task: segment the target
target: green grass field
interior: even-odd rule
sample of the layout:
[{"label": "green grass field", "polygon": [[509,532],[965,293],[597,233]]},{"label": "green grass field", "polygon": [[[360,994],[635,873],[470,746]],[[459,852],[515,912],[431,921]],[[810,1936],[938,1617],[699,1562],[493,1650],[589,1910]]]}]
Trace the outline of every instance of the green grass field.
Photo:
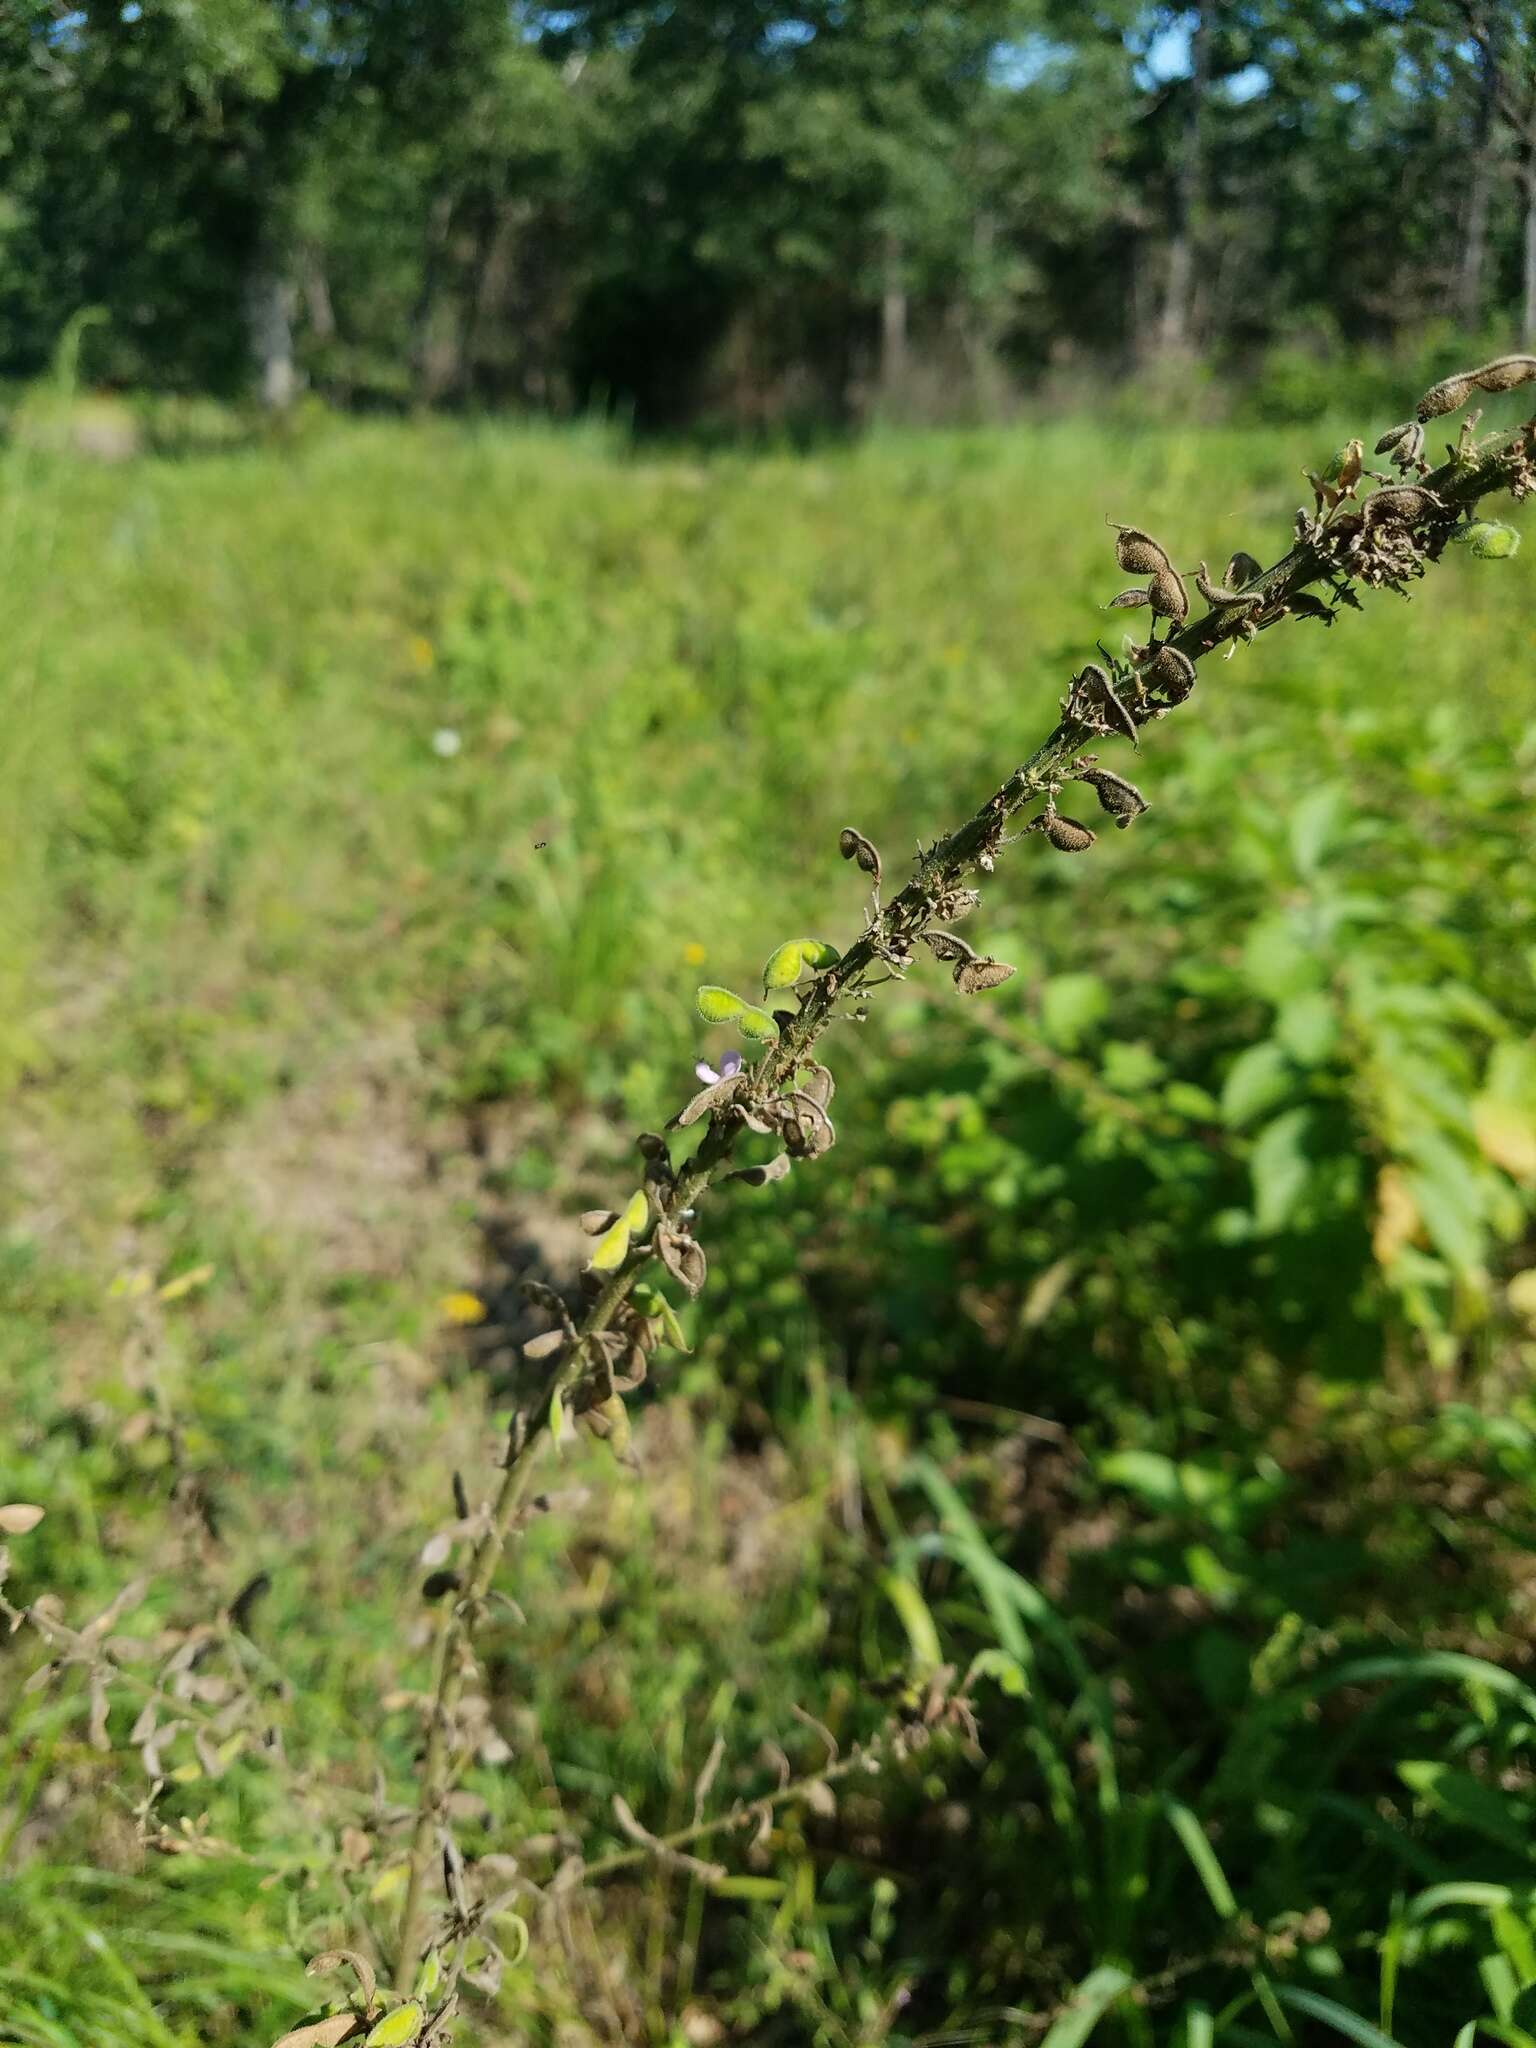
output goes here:
[{"label": "green grass field", "polygon": [[[1036,2044],[1295,2041],[1536,2042],[1536,1398],[1536,893],[1532,563],[1446,562],[1413,597],[1263,634],[1150,733],[1132,772],[1154,809],[1077,861],[1028,841],[1002,863],[971,934],[1021,972],[974,1003],[920,970],[834,1045],[841,1144],[831,1159],[706,1212],[712,1281],[638,1410],[639,1484],[596,1445],[569,1453],[502,1579],[521,1607],[487,1631],[488,1732],[454,1817],[465,1856],[518,1858],[529,1951],[466,2007],[465,2042]],[[633,1185],[633,1130],[660,1125],[727,1040],[694,1019],[698,981],[744,987],[786,934],[854,935],[862,900],[836,836],[850,822],[880,842],[888,869],[971,810],[1051,725],[1068,675],[1121,625],[1107,516],[1151,526],[1181,565],[1282,551],[1307,464],[1353,429],[1170,432],[1077,421],[783,457],[636,453],[598,433],[315,422],[290,444],[99,467],[13,447],[0,497],[0,689],[11,817],[0,884],[0,1069],[4,1069],[0,1495],[49,1510],[10,1550],[10,1599],[55,1595],[77,1623],[143,1574],[117,1632],[168,1648],[267,1571],[240,1650],[284,1751],[209,1765],[179,1736],[153,1809],[126,1695],[94,1744],[80,1676],[22,1694],[41,1652],[31,1629],[0,1639],[0,2039],[52,2048],[263,2048],[314,2004],[303,1959],[336,1942],[388,1952],[428,1659],[421,1549],[452,1514],[450,1471],[482,1488],[516,1376],[522,1277],[571,1275],[582,1254],[572,1215]],[[978,1743],[955,1728],[751,1832],[713,1838],[724,1879],[641,1861],[568,1896],[547,1889],[563,1858],[623,1850],[615,1793],[656,1833],[684,1825],[717,1734],[716,1809],[822,1761],[812,1716],[845,1744],[875,1731],[904,1685],[974,1661]]]}]

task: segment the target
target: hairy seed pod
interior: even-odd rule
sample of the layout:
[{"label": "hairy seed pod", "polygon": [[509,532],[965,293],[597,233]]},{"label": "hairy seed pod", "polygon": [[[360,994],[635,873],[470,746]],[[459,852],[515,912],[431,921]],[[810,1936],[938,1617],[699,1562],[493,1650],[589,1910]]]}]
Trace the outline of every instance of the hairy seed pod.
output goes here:
[{"label": "hairy seed pod", "polygon": [[1169,559],[1164,549],[1144,531],[1114,522],[1109,522],[1117,530],[1116,557],[1118,566],[1125,572],[1140,575],[1152,575],[1169,566]]},{"label": "hairy seed pod", "polygon": [[1481,390],[1491,393],[1503,392],[1514,388],[1536,377],[1536,355],[1513,354],[1497,358],[1467,374],[1469,381]]},{"label": "hairy seed pod", "polygon": [[1262,568],[1257,559],[1245,551],[1240,550],[1233,553],[1226,564],[1223,581],[1227,587],[1238,590],[1262,574]]},{"label": "hairy seed pod", "polygon": [[1475,558],[1492,560],[1512,557],[1519,549],[1522,537],[1517,530],[1501,522],[1479,520],[1457,528],[1451,538],[1466,547]]},{"label": "hairy seed pod", "polygon": [[1111,599],[1107,608],[1137,608],[1147,605],[1151,600],[1149,591],[1139,586],[1122,591]]},{"label": "hairy seed pod", "polygon": [[1462,372],[1448,377],[1425,392],[1416,405],[1416,419],[1421,424],[1454,411],[1467,402],[1473,388],[1471,373]]},{"label": "hairy seed pod", "polygon": [[936,900],[933,906],[934,915],[943,921],[950,922],[958,921],[966,916],[980,904],[980,893],[970,888],[959,888],[948,891]]},{"label": "hairy seed pod", "polygon": [[1396,448],[1403,439],[1412,433],[1416,423],[1411,420],[1392,427],[1383,434],[1375,445],[1374,452],[1378,454],[1385,454]]},{"label": "hairy seed pod", "polygon": [[1137,817],[1149,808],[1148,802],[1134,784],[1108,770],[1094,770],[1083,774],[1078,778],[1093,787],[1103,811],[1115,818],[1119,829],[1125,829]]},{"label": "hairy seed pod", "polygon": [[1264,602],[1260,593],[1245,596],[1239,590],[1215,583],[1210,579],[1206,564],[1203,560],[1199,563],[1194,580],[1201,595],[1211,606],[1218,606],[1239,604],[1251,609]]},{"label": "hairy seed pod", "polygon": [[1151,661],[1140,670],[1140,680],[1146,688],[1158,690],[1170,706],[1184,701],[1195,686],[1196,674],[1193,662],[1177,648],[1165,644],[1158,648]]},{"label": "hairy seed pod", "polygon": [[1042,815],[1040,826],[1055,849],[1064,853],[1076,853],[1086,850],[1095,843],[1096,834],[1076,820],[1052,811]]},{"label": "hairy seed pod", "polygon": [[961,993],[967,995],[985,991],[1001,984],[1014,975],[1016,967],[990,958],[961,962],[954,972],[954,983]]},{"label": "hairy seed pod", "polygon": [[957,935],[943,932],[925,932],[919,935],[938,960],[967,960],[975,957],[975,949]]},{"label": "hairy seed pod", "polygon": [[1148,590],[1148,600],[1155,614],[1171,620],[1177,625],[1182,625],[1188,617],[1189,603],[1186,587],[1181,577],[1170,566],[1152,577]]},{"label": "hairy seed pod", "polygon": [[1106,678],[1100,693],[1100,706],[1106,726],[1117,730],[1139,750],[1136,721],[1130,710]]},{"label": "hairy seed pod", "polygon": [[879,879],[881,871],[880,857],[874,845],[863,835],[852,828],[844,828],[839,837],[839,850],[845,860],[854,859],[862,871]]},{"label": "hairy seed pod", "polygon": [[1426,517],[1431,511],[1443,508],[1438,495],[1420,486],[1406,484],[1382,486],[1365,501],[1363,515],[1367,527],[1387,522],[1411,525]]}]

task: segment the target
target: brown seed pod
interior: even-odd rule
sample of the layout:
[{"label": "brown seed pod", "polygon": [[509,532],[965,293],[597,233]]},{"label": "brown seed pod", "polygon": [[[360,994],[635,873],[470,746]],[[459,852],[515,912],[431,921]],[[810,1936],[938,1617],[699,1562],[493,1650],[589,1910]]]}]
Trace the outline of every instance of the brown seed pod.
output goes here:
[{"label": "brown seed pod", "polygon": [[774,1182],[786,1176],[791,1169],[791,1162],[787,1154],[781,1153],[766,1163],[737,1169],[724,1176],[727,1180],[739,1180],[749,1185],[760,1186]]},{"label": "brown seed pod", "polygon": [[881,873],[880,857],[874,845],[863,835],[852,828],[844,828],[839,837],[839,850],[845,860],[854,859],[862,871],[875,877],[877,883]]},{"label": "brown seed pod", "polygon": [[1153,575],[1169,566],[1169,559],[1164,549],[1144,531],[1110,521],[1117,533],[1116,558],[1118,566],[1125,572],[1140,575]]},{"label": "brown seed pod", "polygon": [[582,1212],[579,1218],[580,1227],[587,1235],[600,1236],[617,1221],[616,1211],[598,1209]]},{"label": "brown seed pod", "polygon": [[1239,550],[1232,554],[1226,565],[1223,581],[1227,587],[1238,590],[1263,573],[1261,565],[1249,552]]},{"label": "brown seed pod", "polygon": [[1124,736],[1139,750],[1135,718],[1106,677],[1100,696],[1102,713],[1107,728],[1118,730]]},{"label": "brown seed pod", "polygon": [[641,1132],[637,1138],[637,1146],[643,1157],[650,1161],[667,1160],[669,1156],[665,1139],[661,1134],[652,1132]]},{"label": "brown seed pod", "polygon": [[1149,591],[1139,586],[1122,591],[1111,599],[1107,608],[1138,608],[1146,605],[1151,601]]},{"label": "brown seed pod", "polygon": [[1256,593],[1245,597],[1239,590],[1215,583],[1210,579],[1206,564],[1203,560],[1199,563],[1194,579],[1201,596],[1212,606],[1240,604],[1250,609],[1263,603],[1262,594]]},{"label": "brown seed pod", "polygon": [[1468,380],[1479,389],[1491,393],[1507,391],[1536,377],[1536,355],[1513,354],[1497,358],[1467,374]]},{"label": "brown seed pod", "polygon": [[1013,966],[988,957],[962,962],[957,967],[954,974],[955,985],[963,995],[977,993],[996,987],[1012,977],[1016,970]]},{"label": "brown seed pod", "polygon": [[957,935],[943,932],[925,932],[919,935],[937,959],[962,961],[976,958],[975,949]]},{"label": "brown seed pod", "polygon": [[1083,774],[1078,778],[1094,788],[1102,810],[1114,817],[1119,828],[1124,829],[1137,817],[1149,808],[1148,802],[1134,784],[1110,771],[1094,770]]},{"label": "brown seed pod", "polygon": [[1406,484],[1382,486],[1365,501],[1363,515],[1367,527],[1387,522],[1412,525],[1443,506],[1437,495],[1421,486]]},{"label": "brown seed pod", "polygon": [[1177,648],[1165,643],[1157,649],[1153,657],[1139,672],[1141,682],[1147,689],[1159,691],[1167,704],[1175,705],[1184,701],[1195,686],[1196,674],[1193,662]]},{"label": "brown seed pod", "polygon": [[1148,600],[1155,614],[1171,620],[1177,625],[1182,625],[1188,617],[1189,603],[1186,587],[1181,577],[1170,566],[1153,576],[1148,587]]},{"label": "brown seed pod", "polygon": [[1448,377],[1425,392],[1416,405],[1415,412],[1417,421],[1421,424],[1454,411],[1467,402],[1473,388],[1472,373],[1462,372]]},{"label": "brown seed pod", "polygon": [[1096,835],[1075,819],[1051,811],[1044,814],[1039,821],[1039,829],[1043,830],[1054,848],[1062,853],[1076,853],[1086,850],[1095,843]]},{"label": "brown seed pod", "polygon": [[1385,454],[1392,450],[1415,430],[1416,422],[1409,420],[1391,428],[1380,437],[1374,448],[1375,454]]},{"label": "brown seed pod", "polygon": [[936,900],[933,906],[934,915],[943,921],[950,922],[958,921],[966,916],[980,904],[980,893],[970,888],[958,888],[947,892]]}]

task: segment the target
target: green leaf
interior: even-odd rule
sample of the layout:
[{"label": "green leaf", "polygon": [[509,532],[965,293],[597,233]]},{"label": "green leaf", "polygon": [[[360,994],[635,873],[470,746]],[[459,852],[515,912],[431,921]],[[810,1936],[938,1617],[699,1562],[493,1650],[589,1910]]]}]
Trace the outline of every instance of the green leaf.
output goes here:
[{"label": "green leaf", "polygon": [[1292,858],[1298,871],[1305,876],[1313,875],[1339,841],[1350,808],[1348,791],[1341,785],[1333,782],[1311,791],[1292,810],[1289,827],[1289,839]]},{"label": "green leaf", "polygon": [[1055,1045],[1068,1050],[1074,1048],[1096,1024],[1109,1015],[1111,1005],[1108,988],[1098,975],[1082,972],[1053,976],[1045,985],[1041,994],[1041,1022],[1046,1036]]},{"label": "green leaf", "polygon": [[779,1037],[779,1028],[773,1017],[763,1010],[743,1005],[736,1019],[738,1029],[745,1038],[760,1043],[771,1043]]},{"label": "green leaf", "polygon": [[1167,1817],[1196,1871],[1216,1912],[1224,1919],[1236,1918],[1238,1904],[1207,1836],[1195,1814],[1187,1807],[1171,1798],[1164,1802]]},{"label": "green leaf", "polygon": [[881,1585],[895,1608],[907,1635],[914,1665],[924,1673],[933,1670],[943,1663],[940,1641],[932,1615],[915,1581],[894,1571],[886,1571],[881,1576]]},{"label": "green leaf", "polygon": [[548,1423],[551,1440],[556,1449],[560,1448],[568,1429],[565,1405],[560,1389],[556,1388],[551,1396],[548,1413]]},{"label": "green leaf", "polygon": [[1305,1147],[1312,1124],[1312,1111],[1297,1107],[1266,1125],[1256,1140],[1249,1161],[1253,1189],[1255,1224],[1261,1235],[1282,1230],[1295,1213],[1310,1177],[1310,1166]]},{"label": "green leaf", "polygon": [[375,2025],[366,2038],[362,2048],[409,2048],[417,2039],[425,2023],[425,2010],[418,2000],[410,1999],[388,2014]]},{"label": "green leaf", "polygon": [[1279,912],[1260,919],[1251,926],[1244,943],[1241,964],[1245,981],[1256,993],[1277,1004],[1302,991],[1318,987],[1325,977],[1325,964],[1319,959],[1315,945],[1309,942],[1289,913]]},{"label": "green leaf", "polygon": [[1273,1994],[1283,2005],[1324,2023],[1340,2034],[1359,2044],[1359,2048],[1400,2048],[1400,2044],[1371,2022],[1322,1995],[1300,1987],[1276,1984]]},{"label": "green leaf", "polygon": [[1082,2048],[1110,2006],[1134,1984],[1134,1978],[1118,1966],[1105,1964],[1096,1968],[1076,1986],[1065,2006],[1044,2037],[1040,2048]]},{"label": "green leaf", "polygon": [[695,993],[699,1015],[708,1023],[726,1023],[738,1018],[746,1007],[742,999],[726,988],[714,985],[701,985]]},{"label": "green leaf", "polygon": [[1155,1508],[1167,1511],[1178,1509],[1185,1504],[1178,1469],[1173,1460],[1162,1454],[1135,1448],[1128,1448],[1105,1457],[1097,1465],[1098,1476],[1109,1483],[1124,1486]]},{"label": "green leaf", "polygon": [[1281,1046],[1272,1040],[1266,1040],[1247,1048],[1237,1056],[1227,1074],[1221,1093],[1221,1116],[1230,1128],[1239,1128],[1265,1112],[1277,1107],[1292,1094],[1296,1079],[1294,1067]]},{"label": "green leaf", "polygon": [[1338,1020],[1333,1004],[1323,992],[1307,992],[1292,998],[1281,1007],[1275,1023],[1275,1038],[1299,1065],[1312,1068],[1322,1064],[1332,1055],[1338,1040]]}]

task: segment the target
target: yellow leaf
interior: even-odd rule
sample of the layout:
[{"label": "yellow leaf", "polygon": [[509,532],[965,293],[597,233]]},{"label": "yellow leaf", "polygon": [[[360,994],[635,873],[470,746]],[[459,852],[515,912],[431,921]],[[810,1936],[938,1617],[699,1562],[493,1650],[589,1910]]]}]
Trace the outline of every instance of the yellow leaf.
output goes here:
[{"label": "yellow leaf", "polygon": [[488,1311],[485,1302],[475,1293],[465,1290],[451,1291],[440,1298],[437,1305],[440,1314],[448,1322],[461,1327],[473,1326],[485,1320]]},{"label": "yellow leaf", "polygon": [[1399,1168],[1389,1165],[1380,1172],[1377,1185],[1377,1210],[1372,1237],[1373,1254],[1382,1267],[1390,1267],[1401,1251],[1413,1242],[1421,1228],[1421,1219],[1407,1180]]},{"label": "yellow leaf", "polygon": [[158,1288],[158,1298],[165,1303],[180,1299],[206,1284],[213,1276],[216,1269],[212,1263],[206,1263],[189,1270]]},{"label": "yellow leaf", "polygon": [[631,1231],[625,1216],[621,1217],[597,1239],[589,1260],[590,1268],[600,1272],[614,1272],[621,1266],[629,1250]]},{"label": "yellow leaf", "polygon": [[386,1867],[375,1880],[369,1891],[370,1900],[376,1903],[386,1902],[405,1888],[408,1876],[408,1866],[401,1862]]},{"label": "yellow leaf", "polygon": [[644,1230],[648,1224],[650,1213],[648,1196],[643,1189],[637,1191],[628,1204],[622,1214],[622,1220],[633,1235]]}]

